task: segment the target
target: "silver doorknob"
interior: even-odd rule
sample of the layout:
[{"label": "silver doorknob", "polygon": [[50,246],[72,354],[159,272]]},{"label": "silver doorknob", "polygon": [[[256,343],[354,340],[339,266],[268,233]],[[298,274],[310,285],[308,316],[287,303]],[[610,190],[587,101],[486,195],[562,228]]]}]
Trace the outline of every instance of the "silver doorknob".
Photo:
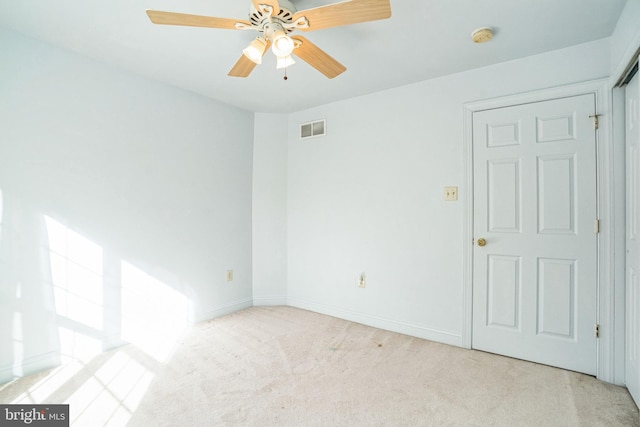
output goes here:
[{"label": "silver doorknob", "polygon": [[482,246],[481,247],[485,246],[487,242],[486,239],[483,238],[479,238],[477,241],[478,246]]}]

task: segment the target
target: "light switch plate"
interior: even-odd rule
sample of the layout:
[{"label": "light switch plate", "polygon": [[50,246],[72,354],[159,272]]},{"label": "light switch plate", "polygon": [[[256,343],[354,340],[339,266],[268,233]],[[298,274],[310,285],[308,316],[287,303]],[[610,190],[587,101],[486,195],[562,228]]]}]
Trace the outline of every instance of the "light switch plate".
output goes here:
[{"label": "light switch plate", "polygon": [[447,201],[457,201],[458,199],[458,187],[456,186],[448,186],[444,188],[444,200]]}]

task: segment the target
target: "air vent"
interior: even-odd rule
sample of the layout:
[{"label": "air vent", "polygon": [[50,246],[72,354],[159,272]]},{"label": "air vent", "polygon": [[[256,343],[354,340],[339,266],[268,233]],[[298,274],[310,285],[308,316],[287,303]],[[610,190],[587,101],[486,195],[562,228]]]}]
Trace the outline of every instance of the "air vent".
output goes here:
[{"label": "air vent", "polygon": [[305,123],[300,125],[300,139],[304,139],[316,137],[320,136],[324,136],[326,133],[326,120],[320,120],[312,122]]}]

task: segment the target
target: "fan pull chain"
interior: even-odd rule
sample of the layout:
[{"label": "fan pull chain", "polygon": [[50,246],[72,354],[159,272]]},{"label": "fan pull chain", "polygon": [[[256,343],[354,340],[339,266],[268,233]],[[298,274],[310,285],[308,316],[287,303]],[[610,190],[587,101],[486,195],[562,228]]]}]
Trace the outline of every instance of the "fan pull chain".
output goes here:
[{"label": "fan pull chain", "polygon": [[285,81],[288,80],[287,73],[287,67],[285,67],[284,70],[284,78],[283,78]]}]

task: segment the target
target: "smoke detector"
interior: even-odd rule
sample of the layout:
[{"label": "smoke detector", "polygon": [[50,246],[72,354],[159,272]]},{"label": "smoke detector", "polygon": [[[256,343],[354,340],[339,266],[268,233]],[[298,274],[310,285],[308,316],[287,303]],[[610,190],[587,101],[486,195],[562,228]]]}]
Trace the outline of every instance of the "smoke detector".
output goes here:
[{"label": "smoke detector", "polygon": [[493,30],[489,27],[483,27],[477,29],[472,32],[471,37],[473,42],[476,43],[482,43],[487,42],[492,39],[493,35]]}]

